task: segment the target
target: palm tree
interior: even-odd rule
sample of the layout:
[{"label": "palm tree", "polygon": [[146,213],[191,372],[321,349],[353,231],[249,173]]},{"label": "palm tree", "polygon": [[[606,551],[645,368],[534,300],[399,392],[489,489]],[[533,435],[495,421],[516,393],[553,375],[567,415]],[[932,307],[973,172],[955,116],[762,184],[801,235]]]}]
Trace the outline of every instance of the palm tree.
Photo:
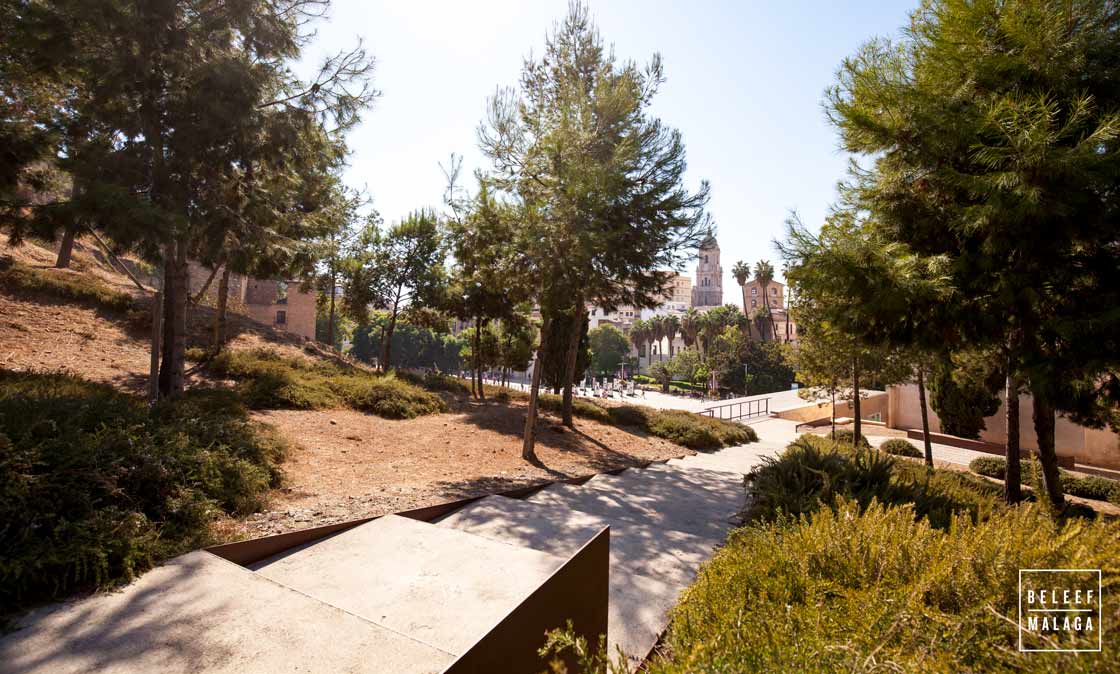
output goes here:
[{"label": "palm tree", "polygon": [[672,344],[674,339],[680,332],[681,323],[679,317],[675,315],[667,315],[663,321],[665,336],[668,340],[670,356],[673,356],[673,349]]},{"label": "palm tree", "polygon": [[664,321],[664,317],[660,316],[653,316],[648,321],[650,326],[651,338],[658,344],[659,358],[659,362],[663,360],[663,354],[661,346],[662,339],[664,339],[666,327]]},{"label": "palm tree", "polygon": [[743,287],[751,276],[751,270],[749,264],[738,260],[732,268],[732,273],[741,289],[743,308],[744,315],[748,315],[747,302],[745,291]]},{"label": "palm tree", "polygon": [[757,263],[754,270],[755,280],[759,282],[761,288],[762,300],[765,309],[764,314],[775,342],[778,338],[776,327],[771,312],[768,294],[768,286],[773,282],[774,270],[771,264],[767,260],[762,260]]},{"label": "palm tree", "polygon": [[682,339],[686,347],[693,347],[696,343],[700,325],[700,313],[690,307],[680,319],[679,324],[679,328]]},{"label": "palm tree", "polygon": [[648,340],[648,326],[646,322],[640,319],[634,321],[631,325],[628,337],[638,352],[638,361],[640,370],[640,353],[642,349],[646,344]]}]

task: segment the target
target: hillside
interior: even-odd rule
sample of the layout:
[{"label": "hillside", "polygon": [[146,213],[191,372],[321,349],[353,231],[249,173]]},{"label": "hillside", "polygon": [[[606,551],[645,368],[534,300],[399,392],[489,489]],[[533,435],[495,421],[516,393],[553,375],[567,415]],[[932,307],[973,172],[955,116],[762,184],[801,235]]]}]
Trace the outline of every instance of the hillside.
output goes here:
[{"label": "hillside", "polygon": [[[141,293],[125,274],[115,271],[92,241],[76,241],[71,269],[54,269],[55,251],[33,240],[12,248],[6,236],[0,234],[0,368],[19,370],[37,369],[64,370],[92,381],[108,383],[125,390],[140,392],[146,385],[150,360],[149,343],[151,294]],[[328,351],[240,315],[229,314],[230,348],[245,349],[266,346],[285,355],[294,356],[310,351],[310,355],[327,357]],[[190,346],[205,346],[208,341],[208,331],[215,312],[208,306],[195,306],[189,314]],[[203,380],[196,372],[187,385]]]},{"label": "hillside", "polygon": [[[318,384],[301,379],[261,397],[258,381],[271,382],[278,374],[270,369],[262,379],[188,361],[188,388],[233,387],[252,411],[252,419],[277,429],[291,448],[282,467],[283,483],[271,492],[264,509],[243,519],[225,518],[216,525],[219,539],[285,531],[497,491],[532,482],[586,474],[690,453],[688,449],[639,429],[617,424],[603,413],[596,418],[579,418],[575,432],[561,426],[555,414],[542,412],[537,466],[520,458],[520,436],[526,408],[519,398],[474,402],[457,381],[437,387],[445,411],[412,418],[385,418],[353,404],[344,404],[332,393],[323,397],[315,386],[336,386],[346,371],[368,371],[324,348],[235,314],[229,316],[229,352],[262,367],[297,365],[318,378]],[[146,388],[149,360],[150,294],[140,292],[126,276],[112,268],[93,241],[77,242],[71,270],[54,269],[55,252],[48,246],[32,241],[16,248],[0,238],[0,370],[52,372],[60,371],[138,395]],[[214,311],[208,306],[195,306],[189,311],[190,346],[206,346]],[[309,393],[290,394],[303,386]]]}]

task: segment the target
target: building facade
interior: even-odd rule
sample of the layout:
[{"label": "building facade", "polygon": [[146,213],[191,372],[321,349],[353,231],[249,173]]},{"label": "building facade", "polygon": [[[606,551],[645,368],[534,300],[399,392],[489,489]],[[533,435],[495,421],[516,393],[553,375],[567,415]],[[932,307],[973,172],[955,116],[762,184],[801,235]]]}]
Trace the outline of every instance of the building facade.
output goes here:
[{"label": "building facade", "polygon": [[[247,316],[261,323],[310,340],[315,339],[316,315],[316,293],[301,290],[298,282],[257,279],[234,273],[230,277],[227,299],[227,311]],[[208,304],[216,304],[219,282],[212,270],[192,261],[189,265],[189,277],[191,294],[197,294],[209,282],[203,301]]]},{"label": "building facade", "polygon": [[723,271],[720,261],[720,249],[714,236],[710,233],[700,246],[694,284],[691,290],[691,307],[701,310],[723,305],[723,292],[722,287]]}]

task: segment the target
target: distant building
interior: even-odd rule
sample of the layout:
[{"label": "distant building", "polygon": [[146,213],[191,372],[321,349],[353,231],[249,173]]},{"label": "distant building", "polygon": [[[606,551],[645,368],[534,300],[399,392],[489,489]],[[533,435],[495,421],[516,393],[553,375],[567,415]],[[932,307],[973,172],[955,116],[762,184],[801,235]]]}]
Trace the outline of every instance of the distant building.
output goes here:
[{"label": "distant building", "polygon": [[723,305],[723,296],[722,285],[723,271],[720,262],[720,249],[714,236],[710,232],[700,245],[697,265],[695,273],[695,283],[691,290],[691,307],[702,310]]},{"label": "distant building", "polygon": [[[315,339],[316,315],[316,293],[301,290],[298,282],[255,279],[234,272],[230,277],[228,296],[228,311],[245,315],[263,324],[311,340]],[[213,270],[191,261],[189,267],[190,289],[192,294],[198,293],[211,277]],[[218,296],[219,277],[215,275],[204,296],[210,303],[215,303]]]}]

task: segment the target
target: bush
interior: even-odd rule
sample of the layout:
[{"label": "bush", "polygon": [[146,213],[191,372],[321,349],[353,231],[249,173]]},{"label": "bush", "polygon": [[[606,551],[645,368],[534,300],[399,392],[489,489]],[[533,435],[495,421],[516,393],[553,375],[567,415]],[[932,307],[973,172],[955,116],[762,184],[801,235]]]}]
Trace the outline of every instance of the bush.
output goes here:
[{"label": "bush", "polygon": [[751,427],[736,423],[724,421],[688,412],[673,410],[653,411],[647,428],[651,434],[695,450],[710,450],[722,447],[745,444],[757,441],[757,435]]},{"label": "bush", "polygon": [[260,508],[268,488],[281,483],[279,464],[287,448],[274,431],[249,419],[247,411],[233,392],[209,389],[191,390],[180,399],[149,410],[142,400],[70,375],[53,373],[22,373],[0,370],[0,523],[0,604],[6,612],[43,600],[59,598],[79,589],[103,587],[128,579],[165,557],[210,543],[209,522],[222,511],[240,515]]},{"label": "bush", "polygon": [[[853,430],[841,428],[832,432],[829,434],[839,444],[851,446],[853,444],[854,434]],[[859,444],[860,448],[869,449],[870,445],[865,436],[861,434]]]},{"label": "bush", "polygon": [[[1099,520],[1054,521],[1035,505],[1024,505],[998,512],[981,522],[959,517],[951,529],[935,529],[908,505],[893,507],[842,500],[805,520],[753,525],[738,529],[701,572],[673,612],[663,657],[654,660],[648,670],[653,674],[679,674],[698,672],[807,672],[834,673],[860,671],[937,672],[1120,672],[1120,649],[1109,649],[1100,654],[1048,653],[1046,657],[1018,651],[1017,590],[1019,568],[1103,568],[1107,587],[1117,582],[1114,560],[1120,555],[1120,522]],[[1117,616],[1116,594],[1105,592],[1105,615]],[[1096,648],[1096,636],[1082,648]]]},{"label": "bush", "polygon": [[1006,459],[993,456],[991,457],[979,457],[972,460],[969,464],[969,469],[973,472],[977,474],[1002,480],[1005,479],[1006,469]]},{"label": "bush", "polygon": [[[572,406],[573,416],[589,419],[602,423],[610,423],[611,419],[607,408],[589,400],[573,397]],[[541,394],[538,399],[539,408],[558,414],[562,413],[562,396],[547,394]]]},{"label": "bush", "polygon": [[889,454],[900,456],[916,458],[924,458],[923,452],[909,442],[900,438],[892,438],[885,441],[880,445],[879,449]]},{"label": "bush", "polygon": [[975,521],[988,516],[999,503],[1000,490],[998,486],[973,476],[949,470],[931,470],[920,464],[898,461],[884,453],[866,449],[853,450],[850,446],[813,435],[804,435],[792,443],[778,459],[768,458],[747,476],[748,500],[747,518],[754,521],[773,521],[786,516],[796,517],[813,513],[824,507],[834,507],[839,498],[852,499],[866,507],[874,500],[889,504],[912,504],[918,517],[928,517],[934,527],[947,527],[955,516],[966,514]]},{"label": "bush", "polygon": [[[224,351],[207,362],[208,370],[237,381],[236,390],[246,405],[254,409],[328,409],[347,406],[357,410],[388,418],[403,419],[445,411],[447,406],[440,397],[411,382],[421,382],[443,390],[453,389],[452,383],[445,376],[397,373],[381,374],[331,361],[283,357],[269,350],[260,349],[249,351]],[[462,382],[453,382],[461,391]]]},{"label": "bush", "polygon": [[648,430],[651,418],[654,416],[654,411],[649,408],[638,406],[624,405],[608,407],[608,411],[611,423],[620,426],[626,426],[638,428],[642,430]]},{"label": "bush", "polygon": [[[1061,485],[1063,492],[1070,495],[1088,499],[1110,502],[1120,506],[1120,482],[1097,476],[1078,476],[1071,474],[1064,470],[1059,470]],[[978,474],[1002,480],[1006,479],[1006,458],[993,456],[991,457],[979,457],[970,462],[969,469]]]}]

